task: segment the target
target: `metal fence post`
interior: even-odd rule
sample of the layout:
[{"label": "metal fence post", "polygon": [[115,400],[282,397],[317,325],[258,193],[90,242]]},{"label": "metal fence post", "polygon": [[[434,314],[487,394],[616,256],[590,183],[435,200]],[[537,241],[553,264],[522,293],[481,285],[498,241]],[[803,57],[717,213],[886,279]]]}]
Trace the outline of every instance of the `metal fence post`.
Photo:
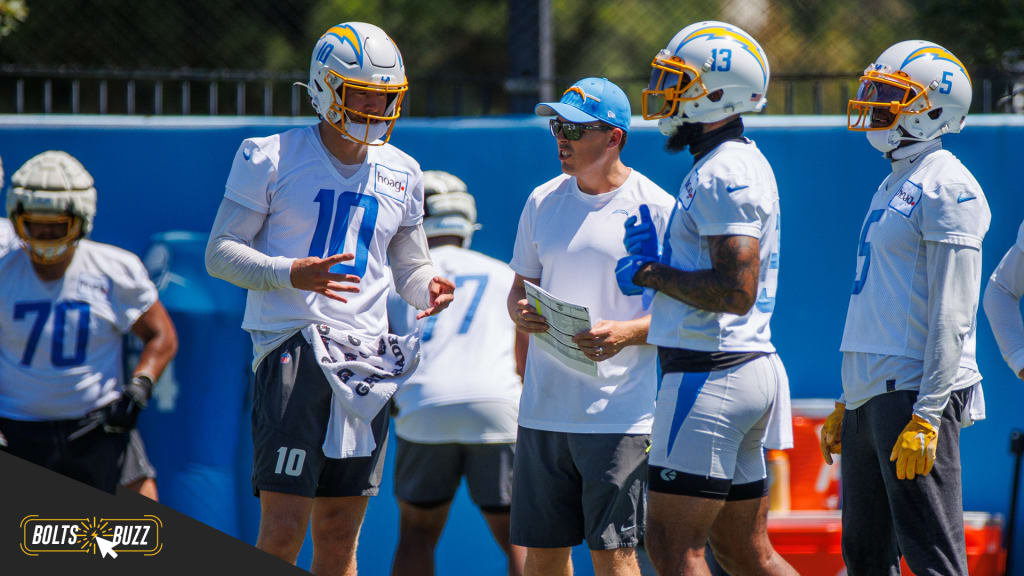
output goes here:
[{"label": "metal fence post", "polygon": [[244,80],[241,80],[236,83],[236,115],[245,115],[245,104],[246,88]]},{"label": "metal fence post", "polygon": [[108,94],[108,84],[106,80],[101,80],[99,84],[99,114],[107,114]]},{"label": "metal fence post", "polygon": [[71,89],[71,110],[72,114],[76,114],[80,113],[80,82],[78,78],[72,80]]},{"label": "metal fence post", "polygon": [[44,113],[52,113],[52,80],[48,78],[44,81],[43,90],[43,105]]},{"label": "metal fence post", "polygon": [[216,115],[218,108],[218,84],[216,80],[211,80],[208,87],[209,104],[208,109],[210,115]]}]

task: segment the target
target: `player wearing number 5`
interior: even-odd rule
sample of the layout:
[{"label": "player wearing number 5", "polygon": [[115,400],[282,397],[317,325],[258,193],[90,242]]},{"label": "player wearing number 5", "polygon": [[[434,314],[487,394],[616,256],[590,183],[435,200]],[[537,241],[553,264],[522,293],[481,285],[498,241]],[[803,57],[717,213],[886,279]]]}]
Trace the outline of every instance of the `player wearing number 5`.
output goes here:
[{"label": "player wearing number 5", "polygon": [[891,164],[892,171],[874,193],[860,232],[856,269],[842,341],[842,398],[821,432],[824,459],[831,463],[830,453],[842,452],[843,554],[850,575],[898,574],[900,553],[916,574],[967,574],[962,511],[959,444],[960,429],[985,416],[980,375],[975,358],[975,329],[981,277],[981,247],[990,222],[990,210],[979,184],[955,156],[942,148],[942,135],[962,130],[973,93],[969,73],[951,52],[933,43],[907,40],[889,47],[864,72],[856,98],[848,102],[849,129],[866,132],[867,139]]},{"label": "player wearing number 5", "polygon": [[[112,246],[87,240],[96,212],[96,190],[91,176],[76,159],[63,152],[47,151],[29,160],[13,175],[6,208],[21,242],[0,256],[0,388],[0,447],[15,455],[112,493],[117,487],[129,433],[149,399],[153,385],[175,353],[178,344],[174,328],[141,261],[133,254]],[[122,340],[129,330],[145,343],[131,374],[123,374]]]},{"label": "player wearing number 5", "polygon": [[[370,24],[354,22],[333,26],[318,39],[311,58],[308,92],[320,123],[263,138],[244,139],[236,154],[207,249],[207,271],[249,290],[243,326],[253,337],[256,384],[253,412],[254,454],[254,488],[261,497],[262,517],[257,547],[294,563],[311,517],[314,539],[313,572],[354,574],[356,542],[368,498],[378,492],[388,431],[388,410],[380,409],[367,432],[349,430],[347,415],[332,413],[332,388],[302,331],[313,325],[347,334],[357,342],[375,342],[387,333],[386,300],[390,283],[389,260],[399,294],[425,316],[439,312],[453,299],[454,284],[435,275],[422,227],[423,193],[421,170],[415,160],[387,142],[399,116],[407,85],[402,55],[386,32]],[[343,450],[324,452],[326,434],[344,422]]]}]

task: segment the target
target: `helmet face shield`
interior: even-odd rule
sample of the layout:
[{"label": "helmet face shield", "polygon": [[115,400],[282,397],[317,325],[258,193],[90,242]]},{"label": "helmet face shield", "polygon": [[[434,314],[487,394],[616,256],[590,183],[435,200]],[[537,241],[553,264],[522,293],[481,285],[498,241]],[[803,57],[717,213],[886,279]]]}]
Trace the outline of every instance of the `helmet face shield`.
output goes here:
[{"label": "helmet face shield", "polygon": [[40,264],[53,264],[64,260],[69,254],[68,249],[82,237],[82,218],[69,213],[23,212],[13,216],[13,222],[16,233],[28,246],[29,254],[32,260]]},{"label": "helmet face shield", "polygon": [[340,120],[330,124],[350,139],[367,145],[382,145],[388,141],[395,124],[401,113],[401,104],[408,87],[407,82],[392,84],[365,82],[345,77],[332,70],[328,70],[324,80],[331,87],[332,102],[329,108],[340,116]]},{"label": "helmet face shield", "polygon": [[687,64],[677,57],[672,55],[666,50],[661,50],[651,63],[652,71],[648,87],[642,93],[642,117],[647,120],[671,117],[678,108],[679,103],[701,98],[708,93],[697,69]]},{"label": "helmet face shield", "polygon": [[919,114],[930,109],[931,105],[924,87],[901,72],[891,73],[885,67],[874,66],[866,70],[861,78],[856,97],[848,102],[848,130],[855,131],[889,130],[893,128],[903,114]]}]

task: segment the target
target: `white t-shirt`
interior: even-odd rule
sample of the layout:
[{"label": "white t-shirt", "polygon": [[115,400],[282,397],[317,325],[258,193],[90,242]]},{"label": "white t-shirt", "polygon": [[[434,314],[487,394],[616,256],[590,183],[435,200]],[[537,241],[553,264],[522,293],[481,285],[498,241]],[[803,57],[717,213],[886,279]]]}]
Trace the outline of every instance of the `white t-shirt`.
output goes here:
[{"label": "white t-shirt", "polygon": [[[625,296],[618,287],[614,272],[618,260],[627,255],[623,242],[625,220],[632,215],[639,217],[639,206],[647,203],[659,235],[664,233],[672,207],[672,197],[637,171],[633,169],[625,183],[614,191],[597,195],[584,194],[573,177],[561,175],[536,188],[527,201],[520,219],[511,267],[524,278],[540,278],[541,287],[561,299],[588,307],[593,325],[602,320],[626,321],[645,316],[650,312],[643,309],[641,296]],[[528,356],[519,419],[520,425],[534,429],[580,433],[650,433],[656,392],[656,347],[647,345],[628,346],[612,358],[598,363],[598,377],[593,377],[567,367],[545,351],[531,344]]]},{"label": "white t-shirt", "polygon": [[390,144],[368,147],[365,161],[351,177],[345,177],[334,167],[316,132],[317,126],[309,126],[262,138],[245,139],[239,148],[226,184],[225,198],[268,216],[262,228],[253,240],[253,248],[267,255],[293,258],[324,257],[345,252],[355,253],[355,260],[334,266],[331,271],[360,275],[359,294],[345,293],[345,304],[310,291],[288,288],[270,291],[249,290],[242,327],[252,334],[257,361],[296,331],[311,323],[323,323],[340,330],[360,332],[372,340],[387,332],[386,302],[390,281],[386,255],[389,242],[400,227],[416,226],[422,221],[423,205],[422,175],[417,161]]},{"label": "white t-shirt", "polygon": [[22,420],[51,420],[79,418],[119,397],[123,378],[122,349],[123,337],[137,320],[157,299],[157,290],[138,257],[114,246],[81,240],[67,270],[61,280],[43,283],[36,274],[26,250],[12,250],[0,259],[0,332],[0,417]]},{"label": "white t-shirt", "polygon": [[771,166],[753,142],[725,141],[695,164],[682,183],[662,250],[662,262],[674,268],[689,271],[712,269],[712,265],[707,236],[735,235],[758,238],[760,248],[760,271],[755,305],[743,316],[699,309],[660,293],[656,294],[652,309],[652,323],[647,342],[661,346],[699,351],[751,352],[773,352],[770,327],[777,287],[780,241],[779,237],[780,213],[778,189]]},{"label": "white t-shirt", "polygon": [[[450,306],[438,315],[416,320],[417,311],[393,292],[388,301],[392,333],[400,334],[418,331],[421,338],[419,366],[393,397],[397,407],[396,433],[404,439],[416,442],[450,442],[469,443],[514,442],[516,437],[515,423],[522,386],[515,369],[514,348],[515,329],[505,305],[514,275],[506,264],[477,252],[453,246],[442,246],[430,250],[437,273],[456,282],[456,298]],[[446,406],[443,430],[437,418],[425,413],[439,406]],[[482,408],[472,404],[487,404],[495,422],[480,417]]]},{"label": "white t-shirt", "polygon": [[[980,186],[968,170],[936,140],[929,151],[896,162],[892,173],[882,183],[874,195],[862,227],[857,252],[857,264],[840,351],[901,356],[923,361],[928,332],[928,285],[925,248],[926,241],[971,247],[980,251],[991,217],[987,201]],[[960,366],[978,372],[975,356],[975,325],[964,340]],[[977,302],[967,304],[976,308]]]}]

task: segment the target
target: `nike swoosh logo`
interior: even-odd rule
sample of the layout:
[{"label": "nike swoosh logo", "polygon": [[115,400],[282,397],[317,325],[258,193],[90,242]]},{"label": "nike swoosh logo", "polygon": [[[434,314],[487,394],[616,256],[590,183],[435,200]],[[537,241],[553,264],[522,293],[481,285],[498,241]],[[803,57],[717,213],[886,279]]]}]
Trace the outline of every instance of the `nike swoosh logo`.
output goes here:
[{"label": "nike swoosh logo", "polygon": [[249,149],[247,150],[243,150],[242,153],[243,156],[246,161],[250,160],[252,155],[252,151],[253,150]]},{"label": "nike swoosh logo", "polygon": [[975,196],[968,196],[960,195],[957,200],[957,204],[967,202],[973,200],[977,199],[976,198]]},{"label": "nike swoosh logo", "polygon": [[730,194],[737,191],[748,188],[750,187],[747,185],[743,185],[741,186],[727,186],[726,190]]}]

